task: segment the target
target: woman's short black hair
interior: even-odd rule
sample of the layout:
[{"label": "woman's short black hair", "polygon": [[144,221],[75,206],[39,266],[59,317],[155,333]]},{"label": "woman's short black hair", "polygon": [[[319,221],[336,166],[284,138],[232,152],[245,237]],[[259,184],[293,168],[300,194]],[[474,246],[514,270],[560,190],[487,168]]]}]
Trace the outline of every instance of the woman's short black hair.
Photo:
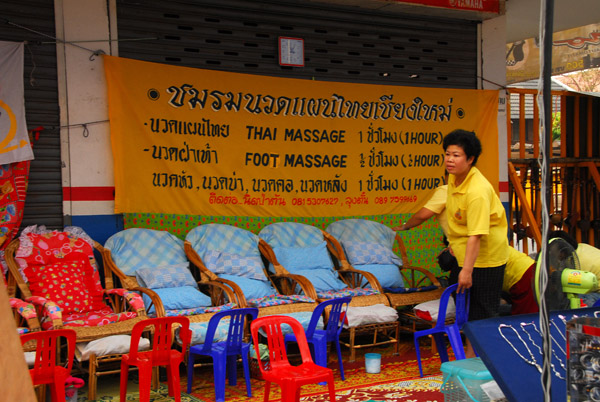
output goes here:
[{"label": "woman's short black hair", "polygon": [[481,143],[474,132],[461,129],[456,129],[445,136],[443,142],[443,148],[445,152],[449,146],[454,145],[461,147],[468,158],[473,157],[473,166],[475,165],[482,151]]}]

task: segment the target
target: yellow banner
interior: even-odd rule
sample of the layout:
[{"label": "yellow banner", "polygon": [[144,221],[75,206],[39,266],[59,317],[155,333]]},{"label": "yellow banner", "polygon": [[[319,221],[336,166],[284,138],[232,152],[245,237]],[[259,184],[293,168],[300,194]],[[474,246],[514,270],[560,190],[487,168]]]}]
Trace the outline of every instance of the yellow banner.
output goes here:
[{"label": "yellow banner", "polygon": [[[557,75],[592,68],[600,67],[600,24],[592,24],[559,32],[553,33],[552,60],[552,75]],[[536,37],[508,44],[506,50],[507,84],[511,84],[538,78],[540,71],[540,50]]]},{"label": "yellow banner", "polygon": [[442,183],[444,170],[442,142],[444,135],[456,128],[476,131],[485,150],[477,165],[497,187],[498,180],[497,91],[463,90],[341,83],[279,78],[179,67],[108,56],[104,56],[108,89],[109,109],[115,176],[115,212],[139,212],[229,216],[263,216],[312,217],[381,215],[413,212],[422,206],[434,188]]}]

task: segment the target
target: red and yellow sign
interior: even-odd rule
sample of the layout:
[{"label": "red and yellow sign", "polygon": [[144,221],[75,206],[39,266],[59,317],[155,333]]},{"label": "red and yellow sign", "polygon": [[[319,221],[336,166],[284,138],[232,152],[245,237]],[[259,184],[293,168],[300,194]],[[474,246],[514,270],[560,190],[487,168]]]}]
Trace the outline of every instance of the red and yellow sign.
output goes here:
[{"label": "red and yellow sign", "polygon": [[444,8],[453,9],[486,12],[499,14],[500,11],[499,0],[394,0],[394,2],[420,4],[426,6],[440,7]]},{"label": "red and yellow sign", "polygon": [[444,172],[442,141],[445,134],[458,128],[475,131],[483,143],[484,152],[478,164],[493,184],[498,182],[497,91],[437,89],[342,83],[279,78],[179,67],[104,56],[108,88],[109,109],[115,176],[115,212],[144,212],[226,216],[283,216],[316,217],[406,213],[416,211],[443,180]]},{"label": "red and yellow sign", "polygon": [[[593,24],[585,26],[554,33],[553,37],[552,58],[552,74],[557,75],[592,68],[600,67],[600,24]],[[533,38],[512,43],[507,45],[506,65],[507,71],[507,83],[510,84],[538,78],[540,73],[540,49],[536,39]]]}]

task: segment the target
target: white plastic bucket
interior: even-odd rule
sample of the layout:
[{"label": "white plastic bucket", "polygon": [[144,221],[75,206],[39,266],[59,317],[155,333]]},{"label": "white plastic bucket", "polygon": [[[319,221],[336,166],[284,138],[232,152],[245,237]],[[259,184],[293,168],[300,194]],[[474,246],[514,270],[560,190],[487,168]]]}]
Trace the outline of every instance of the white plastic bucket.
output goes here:
[{"label": "white plastic bucket", "polygon": [[380,373],[381,367],[381,355],[378,353],[366,353],[365,356],[365,364],[366,372],[372,374]]}]

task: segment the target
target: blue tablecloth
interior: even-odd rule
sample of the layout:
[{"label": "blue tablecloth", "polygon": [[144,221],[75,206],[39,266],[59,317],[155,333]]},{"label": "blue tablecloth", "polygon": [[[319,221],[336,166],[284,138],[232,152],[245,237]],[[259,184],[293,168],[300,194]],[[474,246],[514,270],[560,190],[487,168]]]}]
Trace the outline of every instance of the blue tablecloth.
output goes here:
[{"label": "blue tablecloth", "polygon": [[[541,347],[542,341],[541,337],[530,324],[524,332],[520,324],[534,322],[539,330],[539,316],[535,314],[513,316],[504,316],[491,319],[472,321],[465,324],[463,330],[466,335],[509,401],[514,402],[522,401],[527,402],[543,401],[543,391],[541,383],[541,375],[535,367],[527,363],[515,352],[511,346],[501,335],[498,330],[500,324],[508,324],[518,330],[523,340],[527,342],[538,363],[542,365],[542,356],[539,350],[531,343],[528,334],[532,336],[533,341]],[[600,311],[600,307],[550,312],[549,318],[558,326],[564,335],[566,331],[564,323],[558,316],[562,315],[568,322],[574,314],[580,317],[587,316],[593,316],[595,311]],[[553,401],[566,401],[566,381],[560,378],[552,371],[552,379],[551,392]],[[504,328],[503,333],[524,356],[531,359],[523,344],[510,328]],[[551,324],[551,335],[560,343],[562,348],[566,350],[564,339],[558,334],[558,329]],[[562,377],[566,378],[566,372],[558,363],[554,355],[553,362],[557,371]],[[558,357],[562,355],[562,361],[566,368],[566,358],[563,352],[552,343]]]}]

